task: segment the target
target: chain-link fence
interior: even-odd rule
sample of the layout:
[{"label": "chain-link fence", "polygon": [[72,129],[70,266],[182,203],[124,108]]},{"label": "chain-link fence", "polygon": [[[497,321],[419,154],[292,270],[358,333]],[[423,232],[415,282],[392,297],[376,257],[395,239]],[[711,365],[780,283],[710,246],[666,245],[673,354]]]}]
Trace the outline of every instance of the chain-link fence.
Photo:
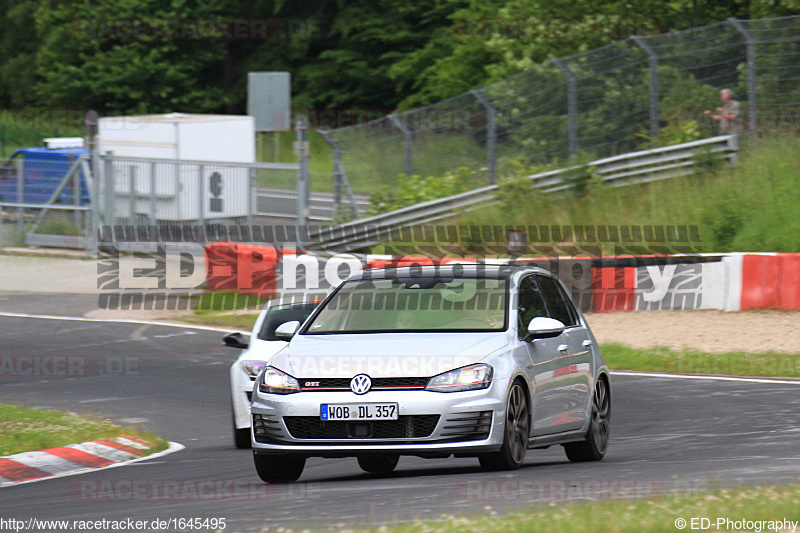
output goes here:
[{"label": "chain-link fence", "polygon": [[743,129],[755,137],[760,132],[797,130],[800,100],[800,16],[755,20],[732,20],[663,35],[630,38],[601,48],[547,62],[511,78],[426,107],[399,113],[353,126],[322,132],[334,151],[334,173],[350,185],[356,194],[369,194],[395,185],[399,175],[439,176],[462,167],[468,168],[475,186],[484,185],[512,172],[511,166],[559,164],[582,152],[595,159],[655,146],[692,141],[718,134],[718,125],[703,112],[721,107],[720,89],[730,89],[743,108]]}]

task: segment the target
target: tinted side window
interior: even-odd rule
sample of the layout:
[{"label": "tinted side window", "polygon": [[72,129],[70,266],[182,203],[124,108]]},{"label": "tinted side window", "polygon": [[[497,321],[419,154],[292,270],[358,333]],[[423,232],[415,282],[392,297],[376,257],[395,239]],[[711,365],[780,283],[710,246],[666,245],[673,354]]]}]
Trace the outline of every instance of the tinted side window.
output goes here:
[{"label": "tinted side window", "polygon": [[537,276],[541,289],[549,311],[549,316],[562,322],[567,326],[572,326],[577,325],[577,316],[572,307],[572,303],[566,300],[566,296],[556,281],[552,278],[545,276]]},{"label": "tinted side window", "polygon": [[297,320],[302,324],[311,313],[317,305],[316,303],[308,303],[306,304],[296,304],[277,306],[269,310],[262,325],[258,338],[262,340],[273,341],[280,340],[275,334],[275,329],[283,323]]},{"label": "tinted side window", "polygon": [[532,276],[527,276],[521,280],[520,284],[518,304],[519,305],[518,320],[518,334],[519,338],[523,338],[527,333],[527,329],[528,325],[533,318],[540,316],[548,316],[544,302]]}]

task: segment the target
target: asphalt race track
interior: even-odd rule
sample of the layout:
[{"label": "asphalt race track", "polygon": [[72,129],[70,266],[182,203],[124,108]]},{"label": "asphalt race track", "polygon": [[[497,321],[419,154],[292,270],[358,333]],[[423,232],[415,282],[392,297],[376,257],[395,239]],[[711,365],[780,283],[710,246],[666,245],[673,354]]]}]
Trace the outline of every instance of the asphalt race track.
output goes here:
[{"label": "asphalt race track", "polygon": [[[36,376],[0,375],[0,402],[101,414],[124,424],[139,424],[185,446],[185,450],[153,460],[105,470],[0,489],[0,506],[3,518],[93,520],[196,518],[226,518],[226,531],[260,531],[262,527],[322,528],[386,523],[438,517],[446,513],[500,511],[539,502],[604,498],[714,488],[723,485],[796,482],[800,474],[800,384],[787,384],[657,378],[617,374],[613,375],[612,440],[605,461],[591,464],[570,464],[560,447],[530,451],[524,468],[509,473],[483,473],[475,459],[427,460],[403,456],[395,473],[384,477],[362,473],[354,459],[310,459],[300,482],[290,485],[264,485],[255,474],[250,451],[234,449],[230,433],[228,367],[238,354],[220,345],[221,333],[188,328],[140,324],[53,320],[0,316],[0,357],[82,357],[81,372],[48,374],[43,366]],[[1,312],[77,315],[92,299],[42,295],[33,297],[0,294]]]}]

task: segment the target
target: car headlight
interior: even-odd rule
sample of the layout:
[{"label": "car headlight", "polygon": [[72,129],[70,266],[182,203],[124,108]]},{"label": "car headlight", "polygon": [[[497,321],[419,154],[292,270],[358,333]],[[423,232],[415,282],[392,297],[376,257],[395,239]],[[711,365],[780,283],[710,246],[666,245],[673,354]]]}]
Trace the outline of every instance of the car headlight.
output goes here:
[{"label": "car headlight", "polygon": [[475,364],[440,374],[430,379],[425,390],[440,392],[457,392],[482,389],[490,387],[493,371],[492,366],[485,364]]},{"label": "car headlight", "polygon": [[255,379],[264,367],[267,364],[263,361],[256,361],[246,360],[240,362],[240,367],[251,379]]},{"label": "car headlight", "polygon": [[288,394],[301,391],[299,385],[295,378],[276,368],[268,366],[262,371],[259,383],[259,391],[264,393],[283,394]]}]

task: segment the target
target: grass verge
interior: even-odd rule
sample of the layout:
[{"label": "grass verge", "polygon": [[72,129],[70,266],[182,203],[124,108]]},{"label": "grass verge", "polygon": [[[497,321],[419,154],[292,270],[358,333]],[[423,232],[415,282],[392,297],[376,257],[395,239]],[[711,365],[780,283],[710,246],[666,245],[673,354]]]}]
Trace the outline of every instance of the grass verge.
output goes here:
[{"label": "grass verge", "polygon": [[[583,194],[545,195],[533,189],[529,180],[523,178],[527,170],[516,177],[501,177],[497,194],[499,204],[480,208],[454,217],[445,227],[503,228],[509,226],[535,228],[568,227],[641,228],[649,226],[698,227],[701,238],[698,242],[661,240],[629,242],[613,239],[607,241],[554,238],[552,233],[535,234],[531,231],[528,236],[534,255],[542,255],[554,247],[559,254],[603,254],[699,252],[800,252],[800,220],[797,216],[800,195],[800,137],[763,138],[741,152],[738,166],[706,165],[704,173],[618,188],[604,186],[594,178],[588,182]],[[388,242],[373,248],[373,253],[418,254],[423,247],[488,254],[505,253],[506,237],[504,229],[499,240],[468,231],[456,236],[445,231],[433,241]]]},{"label": "grass verge", "polygon": [[630,347],[615,343],[601,344],[601,351],[610,368],[614,370],[625,370],[659,372],[697,374],[714,374],[768,377],[793,377],[800,378],[800,354],[773,352],[743,352],[709,353],[688,349],[677,351],[662,347],[641,349]]},{"label": "grass verge", "polygon": [[257,295],[240,293],[233,291],[210,291],[198,296],[192,296],[192,314],[185,315],[179,318],[181,321],[198,324],[250,330],[264,305],[269,299]]},{"label": "grass verge", "polygon": [[[633,500],[615,500],[587,503],[551,503],[547,508],[532,508],[499,516],[489,505],[484,506],[482,515],[446,516],[436,521],[417,521],[413,523],[360,531],[377,531],[381,533],[392,533],[410,531],[425,533],[430,532],[552,532],[591,533],[603,531],[639,533],[643,531],[661,531],[670,532],[699,530],[701,524],[710,524],[705,529],[739,531],[783,531],[783,520],[800,521],[800,483],[783,486],[737,488],[687,495],[671,495]],[[680,519],[687,521],[683,528],[675,527]],[[785,531],[793,531],[791,523]],[[704,517],[709,522],[700,522]],[[692,519],[696,520],[692,529]]]},{"label": "grass verge", "polygon": [[134,428],[123,428],[106,419],[47,409],[35,409],[18,406],[0,404],[0,456],[5,456],[26,451],[32,451],[56,447],[104,438],[114,438],[123,434],[141,439],[156,445],[148,451],[148,454],[167,449],[168,442],[152,433],[140,431]]},{"label": "grass verge", "polygon": [[207,312],[200,314],[186,315],[179,318],[180,321],[204,325],[241,329],[247,331],[251,330],[257,318],[259,313],[234,314],[225,312]]}]

